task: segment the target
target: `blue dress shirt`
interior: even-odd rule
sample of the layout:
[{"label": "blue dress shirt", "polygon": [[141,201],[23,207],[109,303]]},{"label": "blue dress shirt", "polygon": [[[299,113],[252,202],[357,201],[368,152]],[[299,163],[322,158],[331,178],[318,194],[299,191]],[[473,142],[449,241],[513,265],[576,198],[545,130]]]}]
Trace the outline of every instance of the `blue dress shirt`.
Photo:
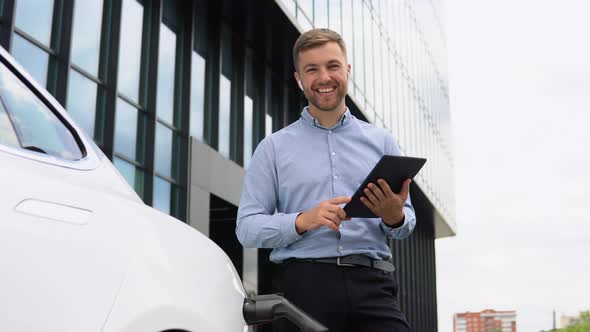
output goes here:
[{"label": "blue dress shirt", "polygon": [[299,235],[295,228],[295,219],[300,213],[316,206],[321,202],[337,196],[351,196],[383,154],[399,155],[400,151],[390,133],[354,117],[348,109],[340,120],[331,128],[325,128],[304,108],[299,120],[266,138],[257,146],[247,170],[240,202],[236,231],[237,237],[244,247],[259,248],[274,248],[269,259],[274,262],[280,262],[288,258],[319,258],[344,256],[352,254],[363,254],[375,259],[389,259],[392,255],[386,243],[386,236],[401,239],[410,235],[416,224],[415,213],[409,197],[404,206],[405,219],[402,225],[396,228],[389,227],[378,218],[356,218],[342,222],[338,233],[324,226]]}]

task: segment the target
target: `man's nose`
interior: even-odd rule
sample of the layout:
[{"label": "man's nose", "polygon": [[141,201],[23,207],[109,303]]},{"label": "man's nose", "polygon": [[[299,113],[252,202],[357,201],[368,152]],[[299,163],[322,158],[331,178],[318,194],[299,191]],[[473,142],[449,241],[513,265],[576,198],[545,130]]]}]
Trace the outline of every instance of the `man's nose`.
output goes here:
[{"label": "man's nose", "polygon": [[327,82],[331,80],[331,77],[329,72],[326,67],[325,69],[323,67],[319,69],[319,75],[318,80],[320,83],[325,82]]}]

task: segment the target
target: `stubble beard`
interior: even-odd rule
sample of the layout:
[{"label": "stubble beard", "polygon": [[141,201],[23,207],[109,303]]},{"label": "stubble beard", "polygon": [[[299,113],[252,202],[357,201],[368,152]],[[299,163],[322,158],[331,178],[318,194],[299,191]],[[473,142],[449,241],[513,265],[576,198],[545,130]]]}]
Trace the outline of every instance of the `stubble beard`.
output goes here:
[{"label": "stubble beard", "polygon": [[346,93],[346,87],[340,86],[336,88],[336,97],[334,102],[322,103],[318,100],[320,99],[314,92],[308,100],[310,104],[314,106],[314,108],[320,111],[325,112],[329,112],[338,111],[340,106],[343,105]]}]

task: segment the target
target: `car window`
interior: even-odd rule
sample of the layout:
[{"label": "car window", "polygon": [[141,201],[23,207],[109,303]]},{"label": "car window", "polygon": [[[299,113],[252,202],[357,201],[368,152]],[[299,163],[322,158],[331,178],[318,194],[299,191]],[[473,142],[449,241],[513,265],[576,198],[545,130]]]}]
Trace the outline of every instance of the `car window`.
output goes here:
[{"label": "car window", "polygon": [[82,158],[83,154],[72,133],[56,115],[21,81],[3,64],[0,67],[0,100],[1,104],[0,111],[0,144],[21,148],[69,160],[77,160]]},{"label": "car window", "polygon": [[14,131],[14,128],[8,117],[8,114],[4,108],[1,102],[0,104],[0,144],[16,147],[20,147],[20,143],[19,145],[18,140]]},{"label": "car window", "polygon": [[19,142],[11,122],[4,108],[2,103],[0,103],[0,144],[2,144],[14,147],[20,147]]}]

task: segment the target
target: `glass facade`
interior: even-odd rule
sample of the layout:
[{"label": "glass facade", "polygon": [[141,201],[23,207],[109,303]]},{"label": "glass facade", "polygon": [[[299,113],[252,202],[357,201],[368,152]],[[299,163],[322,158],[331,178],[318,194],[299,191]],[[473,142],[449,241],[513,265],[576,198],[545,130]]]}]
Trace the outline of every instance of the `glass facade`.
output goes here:
[{"label": "glass facade", "polygon": [[142,5],[135,0],[123,0],[121,12],[120,45],[125,45],[124,52],[119,52],[118,75],[118,90],[132,101],[138,102],[142,46],[144,9]]},{"label": "glass facade", "polygon": [[143,147],[145,139],[141,133],[146,131],[145,124],[145,117],[144,113],[139,111],[127,102],[121,99],[117,101],[116,109],[114,141],[114,152],[122,157],[126,157],[130,160],[135,161],[142,164],[145,160],[143,151]]},{"label": "glass facade", "polygon": [[206,67],[205,59],[195,51],[192,52],[191,71],[191,87],[190,94],[191,92],[190,109],[190,135],[202,142],[204,138],[204,130],[203,126],[204,116],[204,103],[205,93],[204,89],[205,85],[205,65]]},{"label": "glass facade", "polygon": [[453,162],[451,147],[450,118],[446,52],[440,1],[415,1],[407,0],[385,1],[353,0],[325,1],[313,0],[276,0],[303,32],[311,27],[320,28],[328,27],[342,34],[348,48],[348,59],[352,66],[352,74],[349,86],[349,96],[369,121],[378,126],[390,129],[404,154],[429,158],[427,164],[417,177],[416,182],[448,223],[454,225]]},{"label": "glass facade", "polygon": [[[190,133],[203,140],[204,88],[205,59],[197,53],[192,57],[180,52],[191,47],[193,19],[183,14],[197,12],[195,4],[181,1],[106,0],[70,1],[36,0],[0,1],[2,44],[32,76],[61,102],[84,131],[93,138],[146,203],[182,219],[186,219],[186,178],[187,142]],[[179,70],[187,67],[194,63],[185,90],[180,91],[185,74],[179,75]],[[185,98],[188,112],[180,111],[180,100]]]},{"label": "glass facade", "polygon": [[103,1],[101,0],[89,0],[87,1],[79,1],[74,8],[73,20],[72,43],[72,48],[71,61],[91,75],[98,77],[98,72],[99,58]]},{"label": "glass facade", "polygon": [[49,59],[49,55],[40,48],[36,46],[28,40],[20,35],[15,34],[13,40],[12,55],[18,60],[21,65],[25,67],[34,79],[43,86],[46,86],[47,80],[47,75]]},{"label": "glass facade", "polygon": [[21,34],[26,34],[37,41],[45,45],[49,45],[51,37],[54,2],[53,0],[22,0],[16,1],[15,16],[15,26],[20,30]]},{"label": "glass facade", "polygon": [[70,69],[70,85],[67,98],[67,103],[66,108],[79,125],[92,137],[94,132],[96,109],[97,87],[96,83],[86,77],[74,69]]}]

